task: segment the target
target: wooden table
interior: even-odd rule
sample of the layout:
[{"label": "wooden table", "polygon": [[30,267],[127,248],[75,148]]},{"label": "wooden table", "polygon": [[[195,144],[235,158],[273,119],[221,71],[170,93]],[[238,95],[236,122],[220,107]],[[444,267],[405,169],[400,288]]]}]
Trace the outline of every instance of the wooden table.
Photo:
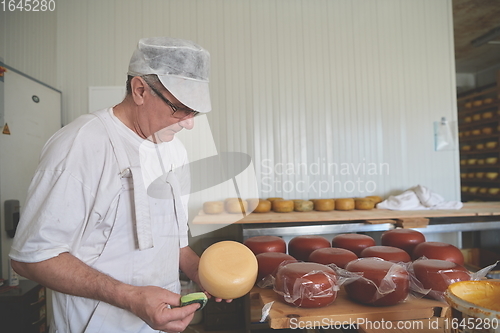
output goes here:
[{"label": "wooden table", "polygon": [[[265,304],[273,302],[268,319],[269,326],[274,329],[295,328],[311,328],[316,327],[331,328],[338,326],[358,325],[364,327],[372,327],[395,321],[422,321],[422,325],[428,326],[433,320],[437,322],[439,318],[445,318],[451,315],[449,304],[423,298],[412,298],[395,306],[377,307],[360,304],[350,300],[342,287],[339,292],[337,298],[331,305],[325,307],[313,309],[301,308],[286,304],[279,297],[272,289],[262,289],[255,286],[250,293],[250,298],[260,302],[259,310]],[[253,302],[254,311],[257,304]]]}]

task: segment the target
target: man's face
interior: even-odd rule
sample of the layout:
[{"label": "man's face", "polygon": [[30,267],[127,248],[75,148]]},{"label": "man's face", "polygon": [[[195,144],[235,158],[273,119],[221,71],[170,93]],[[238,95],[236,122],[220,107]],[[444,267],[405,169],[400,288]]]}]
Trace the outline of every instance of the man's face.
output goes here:
[{"label": "man's face", "polygon": [[194,119],[195,113],[188,109],[181,103],[167,90],[162,86],[159,87],[146,85],[145,111],[139,114],[142,131],[149,140],[156,142],[169,142],[174,138],[175,134],[185,128],[189,130],[194,127]]}]

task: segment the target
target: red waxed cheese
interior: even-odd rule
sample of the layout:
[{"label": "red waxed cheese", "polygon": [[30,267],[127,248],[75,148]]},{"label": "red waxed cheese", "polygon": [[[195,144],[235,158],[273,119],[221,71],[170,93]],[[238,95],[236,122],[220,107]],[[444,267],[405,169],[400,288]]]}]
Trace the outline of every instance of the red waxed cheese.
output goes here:
[{"label": "red waxed cheese", "polygon": [[405,251],[399,248],[390,246],[372,246],[364,249],[361,253],[361,257],[377,257],[388,261],[397,262],[410,262],[411,260],[410,255]]},{"label": "red waxed cheese", "polygon": [[381,237],[381,244],[385,246],[391,246],[399,248],[404,250],[411,256],[414,248],[419,244],[425,241],[425,236],[420,232],[415,230],[409,229],[392,229],[384,232]]},{"label": "red waxed cheese", "polygon": [[244,241],[244,245],[245,245],[256,255],[267,252],[279,252],[286,253],[286,242],[281,238],[277,236],[256,236],[248,238]]},{"label": "red waxed cheese", "polygon": [[424,259],[420,260],[416,260],[413,264],[413,270],[416,278],[421,282],[424,289],[433,289],[425,297],[441,300],[442,293],[446,290],[451,283],[470,280],[470,275],[466,268],[451,261],[434,259]]},{"label": "red waxed cheese", "polygon": [[450,244],[442,242],[423,242],[416,246],[412,254],[412,259],[415,260],[424,256],[429,259],[433,259],[446,260],[453,262],[459,265],[464,265],[464,257],[461,251],[456,247]]},{"label": "red waxed cheese", "polygon": [[336,275],[333,269],[321,264],[304,262],[298,263],[290,263],[280,267],[277,272],[274,289],[282,298],[286,302],[300,307],[311,308],[316,308],[326,306],[334,302],[337,296],[337,292],[338,288]]},{"label": "red waxed cheese", "polygon": [[308,261],[314,262],[326,265],[330,264],[334,264],[340,268],[344,268],[350,262],[354,260],[358,259],[358,256],[353,252],[346,249],[338,248],[322,248],[313,251],[310,255]]},{"label": "red waxed cheese", "polygon": [[[409,275],[403,267],[397,264],[377,258],[362,258],[351,262],[346,266],[346,270],[353,272],[358,272],[363,274],[363,278],[358,279],[353,282],[345,284],[345,289],[350,298],[357,302],[377,306],[387,306],[396,304],[406,299],[409,292]],[[392,283],[382,283],[387,274],[391,269],[391,275],[386,278],[393,281],[395,287],[391,287]],[[379,293],[375,285],[381,288]],[[374,283],[365,280],[370,280]]]},{"label": "red waxed cheese", "polygon": [[256,258],[258,263],[258,273],[257,282],[261,281],[264,278],[269,275],[275,275],[276,271],[281,263],[296,262],[297,260],[291,256],[287,254],[279,252],[265,252],[257,255],[256,254]]},{"label": "red waxed cheese", "polygon": [[292,256],[298,260],[303,261],[307,261],[311,253],[315,250],[321,248],[330,248],[330,242],[325,238],[321,236],[296,236],[289,241],[288,248],[288,253]]},{"label": "red waxed cheese", "polygon": [[336,236],[332,239],[332,247],[337,247],[346,249],[351,251],[355,253],[358,257],[361,255],[361,251],[368,247],[375,245],[375,240],[371,237],[366,235],[360,234],[356,234],[340,234]]}]

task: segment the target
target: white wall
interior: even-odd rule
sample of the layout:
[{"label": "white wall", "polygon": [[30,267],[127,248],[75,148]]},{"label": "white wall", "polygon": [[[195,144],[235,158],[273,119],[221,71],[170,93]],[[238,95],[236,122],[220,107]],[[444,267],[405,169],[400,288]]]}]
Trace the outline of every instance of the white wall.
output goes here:
[{"label": "white wall", "polygon": [[[155,0],[125,0],[113,1],[91,0],[86,1],[57,1],[56,32],[53,15],[49,16],[50,22],[15,17],[8,13],[1,16],[0,54],[8,64],[19,63],[15,66],[31,75],[38,70],[48,83],[57,78],[56,87],[63,91],[64,123],[88,111],[88,86],[115,86],[124,84],[128,60],[139,38],[144,36],[167,35],[194,40],[209,50],[212,56],[211,90],[214,110],[209,116],[216,143],[221,150],[243,151],[252,155],[256,164],[263,197],[278,195],[291,198],[317,198],[320,181],[331,181],[322,197],[356,196],[366,194],[356,190],[332,190],[341,182],[340,186],[375,184],[374,193],[384,195],[395,193],[417,184],[427,185],[450,200],[459,198],[458,151],[434,152],[433,147],[433,123],[443,116],[456,121],[455,83],[451,0],[191,0],[177,1]],[[39,52],[32,52],[31,30],[46,28],[48,36],[32,33],[50,42]],[[352,164],[361,171],[343,169],[348,175],[331,172],[315,172],[315,166],[344,168],[343,163]],[[283,165],[295,173],[303,166],[309,171],[308,175],[287,175],[279,168]],[[279,192],[275,182],[285,183],[292,192]],[[307,183],[316,185],[316,190],[304,191],[301,186]],[[51,73],[42,72],[40,65]],[[267,191],[271,182],[273,190]]]}]

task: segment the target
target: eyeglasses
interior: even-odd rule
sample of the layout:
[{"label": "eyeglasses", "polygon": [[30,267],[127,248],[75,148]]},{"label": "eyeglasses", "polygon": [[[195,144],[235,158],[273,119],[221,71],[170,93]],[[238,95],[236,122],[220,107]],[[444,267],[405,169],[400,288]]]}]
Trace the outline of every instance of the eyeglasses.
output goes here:
[{"label": "eyeglasses", "polygon": [[[149,83],[146,81],[147,84],[155,94],[167,104],[172,110],[172,116],[177,119],[184,119],[189,117],[193,117],[197,116],[200,112],[187,108],[181,108],[177,106],[176,106],[172,103],[155,88]],[[178,115],[180,116],[176,116],[176,114]]]}]

